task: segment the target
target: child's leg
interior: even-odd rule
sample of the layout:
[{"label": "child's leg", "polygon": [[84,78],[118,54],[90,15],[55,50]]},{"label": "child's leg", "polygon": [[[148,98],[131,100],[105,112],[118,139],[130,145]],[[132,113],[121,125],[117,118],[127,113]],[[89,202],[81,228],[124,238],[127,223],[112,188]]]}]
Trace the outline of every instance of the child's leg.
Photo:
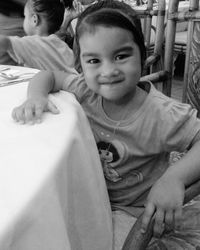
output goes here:
[{"label": "child's leg", "polygon": [[117,210],[112,212],[113,226],[113,241],[114,243],[113,250],[121,250],[123,246],[125,240],[130,230],[135,222],[136,222],[137,218],[134,217],[121,210]]}]

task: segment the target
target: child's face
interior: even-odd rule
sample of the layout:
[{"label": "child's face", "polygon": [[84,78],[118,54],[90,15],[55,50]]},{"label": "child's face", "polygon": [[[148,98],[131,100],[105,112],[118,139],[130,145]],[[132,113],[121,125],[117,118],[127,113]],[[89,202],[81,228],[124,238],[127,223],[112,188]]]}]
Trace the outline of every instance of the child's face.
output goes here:
[{"label": "child's face", "polygon": [[24,21],[23,26],[24,30],[27,35],[32,35],[34,34],[33,21],[33,14],[31,10],[28,2],[27,2],[24,8]]},{"label": "child's face", "polygon": [[109,101],[120,102],[124,100],[131,92],[135,93],[136,86],[141,76],[141,57],[139,47],[134,41],[131,32],[121,28],[115,27],[108,27],[98,26],[94,32],[86,32],[79,38],[80,50],[80,59],[82,68],[86,82],[89,88]]}]

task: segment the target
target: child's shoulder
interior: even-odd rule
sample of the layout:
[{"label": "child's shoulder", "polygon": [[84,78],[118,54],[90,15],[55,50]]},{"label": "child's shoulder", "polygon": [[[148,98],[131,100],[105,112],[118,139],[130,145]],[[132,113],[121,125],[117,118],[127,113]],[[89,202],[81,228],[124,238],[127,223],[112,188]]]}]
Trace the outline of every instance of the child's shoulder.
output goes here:
[{"label": "child's shoulder", "polygon": [[94,94],[94,92],[93,91],[89,89],[87,85],[83,74],[81,73],[82,74],[77,73],[74,69],[74,71],[66,75],[64,82],[64,90],[71,91],[78,97],[79,101],[82,101],[83,99],[87,99],[92,97]]},{"label": "child's shoulder", "polygon": [[141,85],[144,90],[148,92],[147,102],[149,109],[154,109],[162,116],[166,118],[166,119],[170,117],[184,117],[194,115],[196,115],[196,110],[191,107],[191,105],[184,103],[181,102],[165,95],[160,91],[155,88],[152,83],[148,82],[142,82]]}]

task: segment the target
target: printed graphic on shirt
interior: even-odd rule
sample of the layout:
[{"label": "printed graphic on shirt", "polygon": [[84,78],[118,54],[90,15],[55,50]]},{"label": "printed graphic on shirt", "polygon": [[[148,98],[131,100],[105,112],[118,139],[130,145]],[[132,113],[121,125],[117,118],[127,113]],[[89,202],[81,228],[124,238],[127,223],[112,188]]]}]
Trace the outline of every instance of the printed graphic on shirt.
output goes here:
[{"label": "printed graphic on shirt", "polygon": [[[104,174],[105,178],[110,181],[115,182],[122,180],[122,178],[126,178],[126,182],[129,182],[134,183],[134,182],[138,183],[143,181],[143,174],[139,171],[134,169],[125,171],[124,166],[125,168],[128,157],[128,151],[127,146],[123,143],[117,140],[115,140],[111,142],[103,141],[99,141],[97,144],[98,149],[101,161]],[[123,177],[120,173],[120,166],[123,166]]]},{"label": "printed graphic on shirt", "polygon": [[98,149],[102,165],[105,177],[109,180],[115,182],[116,182],[122,179],[121,178],[118,172],[114,169],[117,164],[118,166],[119,161],[121,158],[116,146],[115,147],[114,143],[101,141],[97,143],[97,145]]}]

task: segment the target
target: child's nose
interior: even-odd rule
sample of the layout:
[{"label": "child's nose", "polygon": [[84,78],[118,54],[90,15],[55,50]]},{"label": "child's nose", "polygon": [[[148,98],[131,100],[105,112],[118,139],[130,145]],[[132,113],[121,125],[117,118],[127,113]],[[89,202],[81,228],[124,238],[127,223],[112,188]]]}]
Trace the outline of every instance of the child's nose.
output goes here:
[{"label": "child's nose", "polygon": [[102,67],[101,71],[101,75],[102,77],[117,76],[119,74],[119,70],[116,68],[114,64],[109,63],[105,63]]}]

